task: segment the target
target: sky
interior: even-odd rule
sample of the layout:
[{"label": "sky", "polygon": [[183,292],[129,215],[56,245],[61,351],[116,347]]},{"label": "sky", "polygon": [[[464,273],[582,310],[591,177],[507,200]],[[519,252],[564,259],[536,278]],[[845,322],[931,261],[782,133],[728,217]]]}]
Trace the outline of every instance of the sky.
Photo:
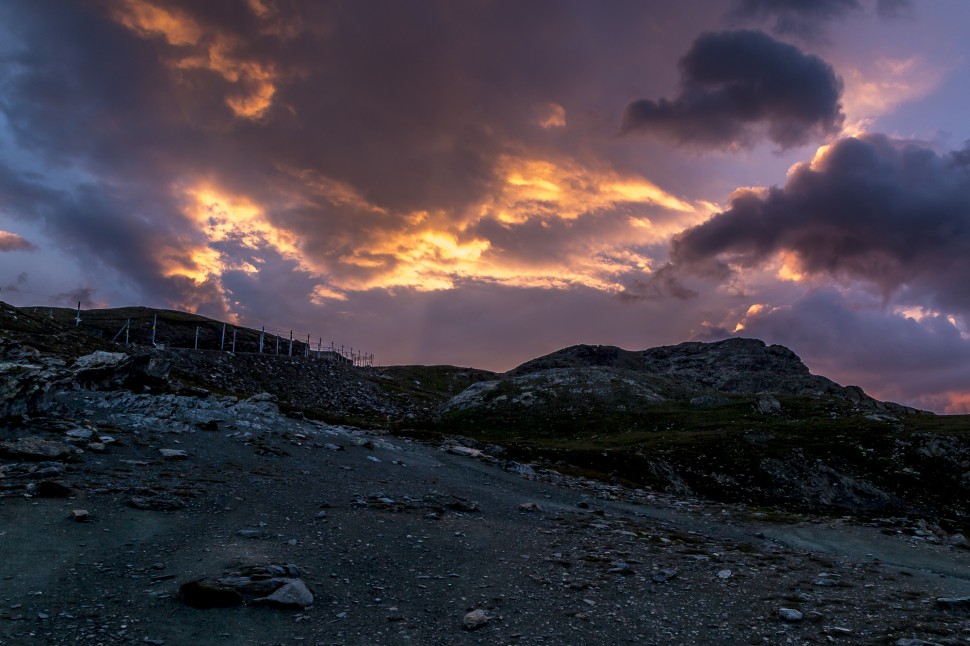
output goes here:
[{"label": "sky", "polygon": [[970,47],[965,34],[970,8],[966,0],[530,0],[345,0],[20,0],[0,4],[0,298],[15,305],[147,306],[189,310],[242,325],[272,327],[364,349],[380,364],[448,364],[502,370],[574,343],[606,344],[631,349],[744,336],[789,346],[815,372],[878,397],[944,413],[970,413]]}]

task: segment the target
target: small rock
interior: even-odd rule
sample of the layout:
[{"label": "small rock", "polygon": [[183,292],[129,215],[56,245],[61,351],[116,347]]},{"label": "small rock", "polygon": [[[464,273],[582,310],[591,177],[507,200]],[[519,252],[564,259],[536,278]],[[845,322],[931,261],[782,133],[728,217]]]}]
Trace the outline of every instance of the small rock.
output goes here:
[{"label": "small rock", "polygon": [[177,449],[160,448],[158,451],[164,458],[169,459],[184,459],[188,458],[188,454],[185,450]]},{"label": "small rock", "polygon": [[70,518],[77,522],[86,522],[90,519],[90,515],[88,510],[82,509],[73,509],[70,514]]},{"label": "small rock", "polygon": [[476,609],[465,614],[463,618],[463,625],[465,629],[470,631],[479,629],[487,623],[489,618],[484,611],[480,609]]},{"label": "small rock", "polygon": [[803,620],[803,614],[799,611],[794,609],[788,608],[782,608],[777,612],[783,621],[790,622],[798,622]]},{"label": "small rock", "polygon": [[314,600],[314,596],[301,579],[292,579],[268,596],[254,600],[254,603],[259,603],[279,608],[286,609],[305,608],[313,604]]},{"label": "small rock", "polygon": [[896,646],[943,646],[936,642],[932,642],[914,638],[899,638],[895,643]]},{"label": "small rock", "polygon": [[630,564],[624,561],[616,561],[612,563],[612,567],[609,569],[609,573],[619,574],[624,575],[630,575],[634,574],[634,570]]},{"label": "small rock", "polygon": [[519,511],[533,512],[537,512],[541,511],[541,507],[537,503],[533,502],[524,502],[519,505],[518,508]]},{"label": "small rock", "polygon": [[576,504],[577,509],[578,508],[583,509],[589,509],[590,506],[588,502],[584,501],[581,501]]},{"label": "small rock", "polygon": [[106,451],[106,444],[101,442],[92,442],[87,445],[87,448],[93,452],[97,453],[101,453]]},{"label": "small rock", "polygon": [[255,539],[265,538],[268,535],[263,530],[256,528],[245,528],[237,531],[237,535],[238,535],[244,538]]},{"label": "small rock", "polygon": [[79,428],[77,429],[71,430],[65,433],[66,436],[75,439],[88,439],[92,437],[93,433],[90,429]]},{"label": "small rock", "polygon": [[663,583],[676,577],[678,573],[676,569],[666,568],[668,569],[662,569],[652,575],[652,581],[659,583]]},{"label": "small rock", "polygon": [[448,452],[457,455],[476,458],[482,456],[483,452],[477,449],[463,446],[453,446],[448,449]]},{"label": "small rock", "polygon": [[781,413],[781,404],[775,397],[766,394],[758,397],[754,405],[756,411],[761,414],[770,415]]},{"label": "small rock", "polygon": [[317,519],[327,518],[327,512],[324,510],[318,512],[315,516]]},{"label": "small rock", "polygon": [[143,643],[150,644],[156,646],[163,646],[165,643],[165,641],[161,639],[151,638],[147,636],[143,638]]},{"label": "small rock", "polygon": [[527,464],[517,463],[513,462],[511,467],[511,471],[516,474],[521,476],[528,477],[535,477],[536,475],[535,469],[531,465]]},{"label": "small rock", "polygon": [[152,492],[154,493],[140,496],[134,496],[128,500],[128,505],[134,508],[145,510],[162,511],[172,511],[184,508],[186,504],[180,498],[172,494],[161,492]]},{"label": "small rock", "polygon": [[733,575],[732,571],[728,569],[723,569],[725,570],[721,570],[717,573],[717,577],[721,579],[730,579]]}]

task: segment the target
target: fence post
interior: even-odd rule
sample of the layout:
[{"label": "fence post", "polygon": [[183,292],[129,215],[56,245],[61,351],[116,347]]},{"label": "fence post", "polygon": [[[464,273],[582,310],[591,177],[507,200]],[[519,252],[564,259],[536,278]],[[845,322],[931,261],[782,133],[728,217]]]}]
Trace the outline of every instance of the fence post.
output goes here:
[{"label": "fence post", "polygon": [[194,349],[198,350],[199,329],[199,326],[196,326],[195,332],[195,336]]},{"label": "fence post", "polygon": [[81,302],[79,301],[78,301],[76,316],[75,321],[76,327],[80,327],[79,326],[81,320],[80,315]]},{"label": "fence post", "polygon": [[129,344],[130,321],[130,320],[131,319],[128,319],[125,326],[125,346],[127,347]]},{"label": "fence post", "polygon": [[236,347],[236,343],[237,329],[235,328],[233,329],[232,346],[232,352],[235,353]]},{"label": "fence post", "polygon": [[152,337],[151,342],[154,348],[156,344],[156,339],[157,317],[157,313],[155,313],[153,318],[152,333]]},{"label": "fence post", "polygon": [[276,336],[276,355],[280,355],[280,338],[278,334]]},{"label": "fence post", "polygon": [[260,335],[259,340],[259,353],[262,354],[263,352],[264,342],[265,326],[262,326]]},{"label": "fence post", "polygon": [[220,346],[220,351],[224,351],[224,345],[226,328],[226,324],[227,323],[223,322],[221,335]]},{"label": "fence post", "polygon": [[291,330],[290,332],[288,356],[292,356],[293,344],[293,331]]}]

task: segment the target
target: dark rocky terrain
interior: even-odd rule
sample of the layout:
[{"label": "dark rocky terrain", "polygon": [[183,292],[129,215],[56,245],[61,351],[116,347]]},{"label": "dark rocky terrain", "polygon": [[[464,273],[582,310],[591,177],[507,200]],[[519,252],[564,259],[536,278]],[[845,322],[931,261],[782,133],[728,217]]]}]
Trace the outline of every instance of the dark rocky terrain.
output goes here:
[{"label": "dark rocky terrain", "polygon": [[[936,416],[880,401],[811,373],[790,350],[749,339],[636,351],[580,345],[527,363],[503,375],[452,367],[355,368],[338,361],[113,344],[49,315],[2,305],[0,323],[0,644],[556,644],[967,643],[970,639],[969,447],[967,418]],[[190,328],[192,315],[173,313]]]}]

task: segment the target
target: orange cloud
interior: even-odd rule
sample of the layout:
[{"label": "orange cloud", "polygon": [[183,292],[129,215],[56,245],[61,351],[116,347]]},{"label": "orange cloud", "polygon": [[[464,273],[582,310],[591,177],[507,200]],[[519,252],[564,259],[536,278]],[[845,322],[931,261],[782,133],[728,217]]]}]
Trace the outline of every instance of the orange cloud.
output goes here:
[{"label": "orange cloud", "polygon": [[[182,70],[203,70],[216,73],[235,86],[234,92],[225,98],[226,104],[237,117],[253,120],[263,117],[272,105],[278,76],[273,66],[240,57],[236,54],[240,44],[236,38],[216,30],[207,30],[184,12],[156,5],[148,0],[118,0],[112,11],[113,19],[144,38],[160,38],[176,50],[172,52],[172,67]],[[254,11],[266,5],[257,1],[250,6]]]},{"label": "orange cloud", "polygon": [[520,223],[536,218],[575,220],[582,215],[624,206],[651,205],[686,213],[694,212],[694,207],[666,192],[642,177],[620,175],[611,169],[586,167],[570,160],[555,161],[509,156],[504,156],[499,161],[498,170],[502,183],[496,194],[483,202],[480,213],[481,217],[493,217],[505,223]]},{"label": "orange cloud", "polygon": [[296,242],[298,238],[290,231],[276,226],[267,218],[263,207],[246,197],[228,195],[209,185],[203,184],[185,191],[188,201],[184,214],[191,220],[210,243],[231,241],[246,249],[257,250],[270,247],[285,257],[299,260],[301,253]]},{"label": "orange cloud", "polygon": [[[355,268],[350,277],[335,278],[342,288],[354,290],[405,287],[424,291],[450,289],[460,280],[469,279],[520,287],[563,288],[580,285],[606,291],[622,291],[621,276],[630,272],[649,272],[653,260],[631,249],[664,241],[686,225],[707,217],[706,208],[701,212],[641,177],[622,175],[609,169],[587,167],[569,159],[555,161],[506,155],[499,162],[497,187],[478,204],[459,214],[419,212],[397,215],[398,229],[381,229],[378,235],[351,253],[341,256],[336,264]],[[627,209],[632,214],[595,238],[567,241],[555,259],[514,258],[477,232],[480,223],[491,220],[510,230],[536,220],[547,226],[573,223],[582,218],[595,218],[618,209]],[[300,177],[334,204],[344,204],[386,215],[395,215],[363,198],[349,186],[305,172]],[[672,217],[655,222],[643,212],[646,207],[676,214]],[[331,266],[337,276],[342,275],[338,267]]]},{"label": "orange cloud", "polygon": [[[653,260],[638,249],[667,240],[676,232],[710,215],[707,205],[697,208],[669,194],[642,177],[623,175],[609,169],[587,167],[571,160],[555,161],[507,156],[501,159],[496,187],[477,204],[458,212],[434,211],[398,212],[373,202],[349,184],[310,170],[280,168],[298,183],[280,190],[274,202],[260,203],[248,196],[228,193],[213,181],[200,181],[183,190],[183,213],[195,230],[194,244],[184,244],[164,262],[169,276],[185,277],[198,285],[218,282],[226,271],[257,272],[262,252],[269,250],[294,263],[297,270],[322,281],[312,290],[311,301],[318,303],[345,299],[348,291],[407,288],[423,291],[448,290],[466,279],[519,287],[562,288],[581,286],[612,292],[623,291],[623,275],[650,273]],[[334,224],[327,237],[310,246],[315,251],[309,255],[297,232],[268,217],[272,209],[319,212],[324,202],[334,207]],[[493,230],[496,222],[505,230],[528,226],[533,237],[548,227],[561,249],[532,258],[526,249],[509,250],[483,232]],[[582,219],[591,235],[569,233]],[[590,226],[588,220],[608,217],[607,226]],[[352,234],[339,219],[352,217]]]},{"label": "orange cloud", "polygon": [[184,13],[175,9],[160,7],[143,0],[121,0],[113,9],[113,19],[134,31],[144,38],[163,37],[169,45],[184,46],[197,44],[202,37],[203,31],[201,27]]}]

